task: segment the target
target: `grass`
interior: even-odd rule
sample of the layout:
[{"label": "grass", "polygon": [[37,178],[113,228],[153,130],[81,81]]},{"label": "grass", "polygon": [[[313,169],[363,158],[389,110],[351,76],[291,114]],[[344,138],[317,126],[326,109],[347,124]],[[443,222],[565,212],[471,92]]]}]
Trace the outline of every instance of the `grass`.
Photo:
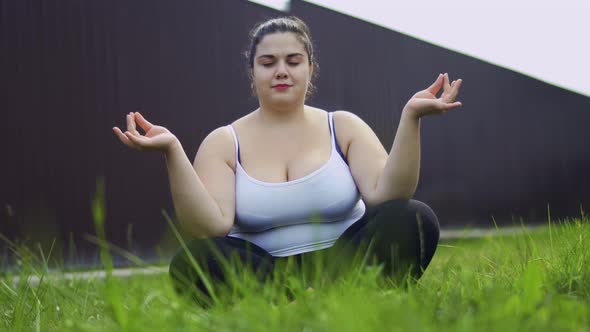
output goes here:
[{"label": "grass", "polygon": [[[102,257],[107,276],[104,280],[76,280],[46,278],[48,254],[35,256],[25,248],[12,248],[22,257],[19,268],[20,282],[14,284],[11,278],[0,279],[0,330],[21,331],[239,331],[509,331],[521,330],[542,331],[590,331],[590,219],[583,215],[579,218],[550,222],[546,227],[530,231],[525,229],[512,235],[441,243],[431,264],[419,282],[396,282],[383,277],[378,266],[365,266],[341,276],[333,283],[322,278],[321,267],[301,273],[280,269],[275,277],[276,282],[262,285],[253,281],[247,274],[230,290],[217,292],[218,303],[206,310],[175,294],[167,274],[120,278],[112,276],[112,263],[107,249],[103,250]],[[104,214],[100,213],[100,201],[95,201],[95,220],[98,238],[103,237]],[[41,278],[38,284],[26,283],[26,279],[36,275]]]},{"label": "grass", "polygon": [[[247,280],[225,297],[221,296],[218,304],[207,310],[202,309],[175,293],[166,274],[125,278],[108,277],[103,280],[42,279],[38,285],[21,282],[15,285],[8,279],[0,280],[0,330],[87,331],[147,330],[284,331],[376,331],[505,330],[590,330],[590,224],[586,218],[578,218],[532,232],[524,230],[516,235],[441,243],[431,265],[418,283],[395,284],[382,277],[377,267],[366,267],[359,273],[351,273],[330,284],[322,283],[321,278],[303,280],[303,274],[282,274],[282,285],[288,284],[295,297],[295,302],[285,294],[284,286],[270,284],[261,286]],[[36,274],[42,275],[42,267],[24,264],[21,270],[21,280]],[[313,292],[308,289],[310,284],[314,285]]]}]

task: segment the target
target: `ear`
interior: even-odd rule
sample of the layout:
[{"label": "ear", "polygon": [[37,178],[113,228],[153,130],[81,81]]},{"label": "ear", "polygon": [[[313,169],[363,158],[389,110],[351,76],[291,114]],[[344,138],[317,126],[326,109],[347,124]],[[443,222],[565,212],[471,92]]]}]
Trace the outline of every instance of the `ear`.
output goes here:
[{"label": "ear", "polygon": [[310,81],[313,76],[314,67],[313,64],[310,64]]}]

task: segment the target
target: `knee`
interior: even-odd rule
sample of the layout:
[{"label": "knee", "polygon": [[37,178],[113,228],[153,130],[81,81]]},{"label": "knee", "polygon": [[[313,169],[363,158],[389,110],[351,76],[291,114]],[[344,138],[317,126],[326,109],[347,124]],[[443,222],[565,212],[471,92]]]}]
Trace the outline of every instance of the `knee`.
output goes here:
[{"label": "knee", "polygon": [[437,242],[439,238],[440,228],[438,218],[432,209],[426,203],[413,199],[398,199],[385,202],[376,207],[377,210],[376,214],[387,214],[394,215],[399,218],[407,219],[422,225],[425,231],[429,232],[429,236],[436,238]]},{"label": "knee", "polygon": [[195,268],[195,263],[203,270],[208,270],[208,261],[217,246],[219,246],[222,238],[210,238],[208,239],[203,239],[193,240],[186,243],[186,246],[181,246],[170,262],[169,270],[169,274],[176,288],[186,287],[187,283],[192,284],[199,279],[198,272]]},{"label": "knee", "polygon": [[408,207],[416,216],[420,238],[423,265],[428,265],[436,250],[440,237],[440,227],[438,219],[433,210],[426,204],[420,201],[414,200],[409,200]]},{"label": "knee", "polygon": [[429,240],[438,243],[440,235],[440,227],[438,219],[436,215],[432,209],[426,204],[420,201],[416,200],[410,199],[407,204],[407,209],[415,216]]},{"label": "knee", "polygon": [[197,259],[202,256],[204,256],[211,251],[212,245],[218,241],[214,238],[210,239],[199,239],[190,241],[185,243],[185,246],[181,246],[173,257],[170,266],[175,267],[183,266],[190,263],[191,258]]},{"label": "knee", "polygon": [[424,222],[429,224],[429,227],[439,229],[439,224],[437,216],[431,208],[426,204],[424,202],[412,199],[397,199],[384,202],[375,207],[375,214],[391,214],[417,217],[421,218]]},{"label": "knee", "polygon": [[[432,209],[426,203],[412,199],[398,199],[385,202],[377,207],[377,214],[383,214],[387,216],[379,218],[388,224],[393,228],[390,232],[397,233],[402,236],[409,236],[405,240],[419,242],[420,252],[420,260],[423,267],[427,266],[434,254],[440,238],[440,228],[438,218]],[[415,240],[408,239],[413,237]],[[388,222],[394,220],[396,222]]]}]

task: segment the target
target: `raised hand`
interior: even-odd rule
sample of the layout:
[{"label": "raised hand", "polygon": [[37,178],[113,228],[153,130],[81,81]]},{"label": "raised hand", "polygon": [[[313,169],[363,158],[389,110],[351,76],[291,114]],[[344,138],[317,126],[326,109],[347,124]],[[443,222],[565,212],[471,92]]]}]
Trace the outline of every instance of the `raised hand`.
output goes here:
[{"label": "raised hand", "polygon": [[[113,130],[117,137],[126,145],[131,148],[141,151],[157,151],[168,152],[174,145],[178,143],[178,139],[167,129],[161,126],[154,125],[149,122],[138,112],[132,112],[126,115],[127,125],[127,131],[123,133],[118,127],[113,127]],[[136,128],[136,123],[145,131],[145,135],[141,135]]]},{"label": "raised hand", "polygon": [[[426,89],[418,92],[409,100],[404,109],[404,112],[408,112],[418,118],[429,115],[438,114],[442,114],[449,110],[462,106],[462,102],[456,102],[455,100],[459,91],[462,81],[461,79],[455,80],[449,83],[449,78],[447,73],[443,74],[440,74],[432,85]],[[443,88],[443,92],[439,98],[436,97],[441,88]]]}]

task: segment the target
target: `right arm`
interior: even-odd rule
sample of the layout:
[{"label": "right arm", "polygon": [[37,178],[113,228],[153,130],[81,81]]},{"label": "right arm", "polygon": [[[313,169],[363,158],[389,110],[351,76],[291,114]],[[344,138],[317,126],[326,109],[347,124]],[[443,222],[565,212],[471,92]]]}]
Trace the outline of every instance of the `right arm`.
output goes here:
[{"label": "right arm", "polygon": [[229,163],[233,154],[233,140],[228,147],[228,133],[226,128],[218,128],[207,136],[199,148],[193,164],[191,165],[178,139],[165,154],[169,177],[172,196],[177,217],[183,229],[196,238],[204,238],[227,235],[234,223],[235,207],[235,175]]},{"label": "right arm", "polygon": [[[124,134],[117,126],[112,129],[123,143],[131,148],[141,151],[161,151],[165,154],[172,196],[176,215],[183,229],[196,238],[205,238],[227,235],[234,223],[235,207],[235,176],[231,166],[234,158],[234,146],[230,131],[222,127],[215,130],[206,137],[199,149],[192,166],[188,159],[178,139],[164,127],[152,125],[138,113],[131,113],[126,116],[128,129]],[[136,128],[135,121],[146,131],[145,135],[140,135]]]}]

